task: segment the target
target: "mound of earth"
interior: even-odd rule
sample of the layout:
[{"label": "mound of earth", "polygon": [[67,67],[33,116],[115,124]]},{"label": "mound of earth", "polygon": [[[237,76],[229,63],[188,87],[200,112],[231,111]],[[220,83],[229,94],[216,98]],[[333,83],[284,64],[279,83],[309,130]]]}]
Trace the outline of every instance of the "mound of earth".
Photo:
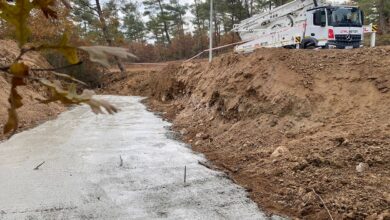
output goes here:
[{"label": "mound of earth", "polygon": [[229,173],[234,181],[248,189],[252,198],[266,211],[304,219],[329,219],[328,208],[333,219],[390,219],[390,211],[390,46],[371,49],[367,48],[352,50],[306,50],[260,49],[250,55],[226,54],[218,57],[210,64],[203,61],[184,63],[180,65],[171,65],[161,70],[131,72],[114,81],[107,82],[109,93],[141,95],[151,97],[148,102],[153,109],[164,112],[166,117],[173,121],[175,129],[181,133],[184,140],[191,144],[194,150],[202,152],[218,167]]},{"label": "mound of earth", "polygon": [[[18,109],[18,114],[20,119],[19,126],[19,131],[33,126],[56,116],[65,109],[57,104],[51,104],[47,105],[41,104],[35,99],[43,99],[46,93],[43,88],[32,82],[27,86],[18,87],[18,92],[22,95],[23,99],[22,101],[24,105],[22,108]],[[9,107],[8,100],[10,89],[10,79],[0,72],[0,141],[5,138],[2,132],[8,117],[8,113],[7,108]],[[6,66],[13,62],[20,52],[17,45],[14,41],[0,40],[0,66]],[[49,63],[41,56],[37,53],[32,52],[25,55],[22,60],[27,66],[38,68],[50,68]],[[40,73],[44,75],[48,73]]]}]

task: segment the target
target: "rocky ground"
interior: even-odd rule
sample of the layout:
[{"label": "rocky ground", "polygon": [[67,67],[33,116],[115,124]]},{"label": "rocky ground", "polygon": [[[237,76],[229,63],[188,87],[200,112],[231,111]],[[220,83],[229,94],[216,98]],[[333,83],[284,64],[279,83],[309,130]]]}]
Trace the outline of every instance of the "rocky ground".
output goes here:
[{"label": "rocky ground", "polygon": [[215,166],[229,173],[234,180],[249,191],[253,200],[270,212],[303,219],[329,219],[329,214],[335,219],[390,219],[390,213],[390,65],[390,47],[381,47],[374,49],[336,50],[308,50],[262,49],[248,55],[226,54],[215,59],[211,64],[199,61],[141,70],[135,69],[124,75],[109,74],[106,78],[104,93],[149,96],[148,102],[152,109],[163,112],[165,117],[173,121],[175,129],[181,133],[184,140],[192,145],[193,149],[204,153]]}]

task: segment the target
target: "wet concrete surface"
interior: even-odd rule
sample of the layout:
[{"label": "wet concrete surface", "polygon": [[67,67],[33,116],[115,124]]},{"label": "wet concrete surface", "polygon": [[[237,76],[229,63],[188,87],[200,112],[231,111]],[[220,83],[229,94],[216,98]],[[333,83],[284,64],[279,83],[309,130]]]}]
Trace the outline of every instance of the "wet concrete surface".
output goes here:
[{"label": "wet concrete surface", "polygon": [[[120,107],[121,111],[115,115],[94,115],[87,106],[78,107],[62,114],[56,119],[31,130],[23,132],[0,144],[0,219],[241,219],[268,219],[247,196],[245,190],[234,184],[222,173],[208,169],[197,162],[205,160],[202,155],[194,153],[183,143],[169,137],[169,124],[147,110],[138,97],[104,96],[110,101]],[[186,184],[184,184],[184,166],[187,170]],[[46,162],[37,170],[32,170],[43,161]]]}]

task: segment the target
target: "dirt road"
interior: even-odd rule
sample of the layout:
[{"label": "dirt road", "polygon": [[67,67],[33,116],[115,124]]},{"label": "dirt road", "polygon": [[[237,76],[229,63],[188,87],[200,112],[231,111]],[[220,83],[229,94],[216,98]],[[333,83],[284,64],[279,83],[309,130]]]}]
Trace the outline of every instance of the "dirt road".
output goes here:
[{"label": "dirt road", "polygon": [[[267,219],[247,196],[244,190],[225,178],[224,174],[210,170],[197,163],[205,159],[200,155],[194,154],[186,145],[170,138],[168,128],[169,124],[146,110],[145,106],[140,103],[140,98],[132,97],[112,97],[106,97],[121,108],[121,112],[115,115],[93,115],[87,107],[78,107],[59,116],[58,120],[50,121],[34,129],[16,135],[10,140],[0,145],[0,219],[182,219]],[[187,166],[187,186],[183,184],[184,166]],[[33,169],[44,161],[45,163],[36,170]]]}]

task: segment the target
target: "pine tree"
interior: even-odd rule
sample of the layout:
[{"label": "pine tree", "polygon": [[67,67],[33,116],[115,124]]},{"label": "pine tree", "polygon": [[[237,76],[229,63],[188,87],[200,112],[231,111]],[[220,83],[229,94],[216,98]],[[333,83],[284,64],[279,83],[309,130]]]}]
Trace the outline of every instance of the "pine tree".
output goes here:
[{"label": "pine tree", "polygon": [[[94,4],[87,0],[74,0],[75,7],[75,12],[74,17],[81,16],[88,18],[87,22],[89,23],[89,29],[85,28],[86,32],[90,32],[95,33],[99,36],[101,31],[104,40],[108,46],[113,46],[115,41],[115,37],[118,33],[119,23],[118,19],[116,2],[114,0],[110,0],[105,6],[107,8],[103,8],[99,0],[93,0]],[[121,72],[126,71],[121,61],[116,57],[114,57]],[[91,27],[93,28],[91,32]],[[83,24],[86,26],[86,23]],[[103,13],[103,9],[105,10]]]},{"label": "pine tree", "polygon": [[[169,17],[166,12],[164,8],[165,4],[162,0],[144,0],[143,3],[146,9],[144,15],[148,15],[153,22],[149,23],[148,27],[153,28],[157,28],[161,23],[162,25],[163,31],[165,35],[165,39],[169,45],[170,43],[171,45],[171,37],[169,33]],[[151,30],[149,31],[156,32],[156,30],[155,30]]]},{"label": "pine tree", "polygon": [[164,7],[167,15],[168,20],[171,24],[170,26],[172,30],[171,29],[171,34],[172,32],[173,36],[180,35],[184,35],[184,27],[185,23],[184,18],[183,18],[187,11],[188,7],[187,5],[182,5],[176,0],[170,0],[170,4],[166,4]]},{"label": "pine tree", "polygon": [[127,41],[136,41],[140,42],[144,40],[145,34],[145,25],[142,20],[142,17],[138,10],[137,5],[133,3],[126,3],[121,7],[121,11],[124,15],[122,28]]}]

